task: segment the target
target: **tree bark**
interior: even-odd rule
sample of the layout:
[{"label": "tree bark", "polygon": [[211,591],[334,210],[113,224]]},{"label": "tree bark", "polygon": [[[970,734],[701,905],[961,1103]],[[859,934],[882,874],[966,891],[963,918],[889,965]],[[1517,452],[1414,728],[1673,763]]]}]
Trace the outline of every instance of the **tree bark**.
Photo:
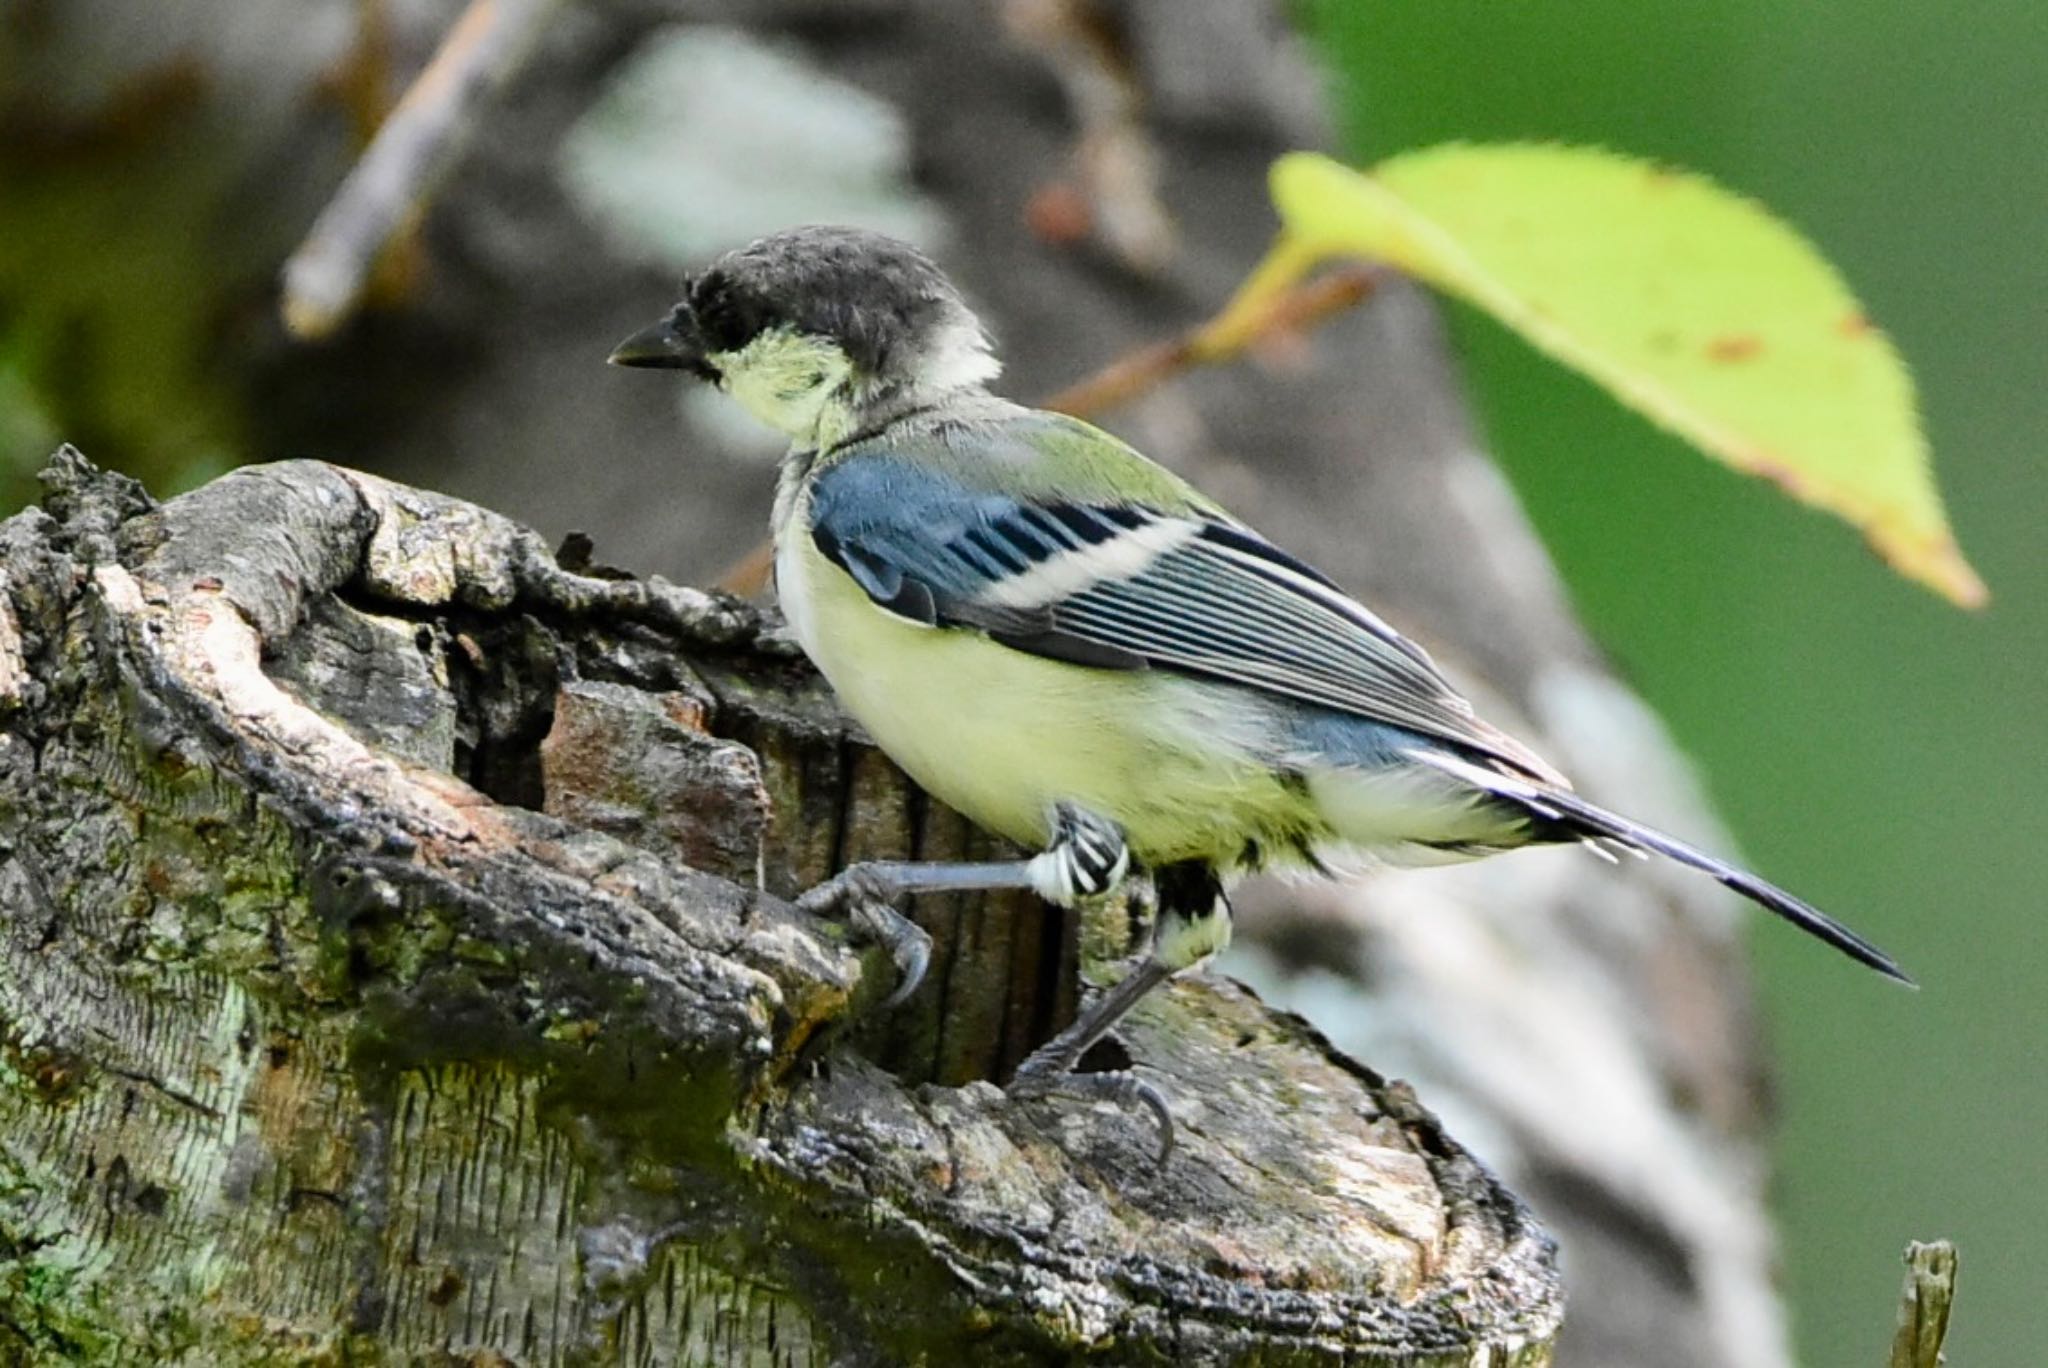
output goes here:
[{"label": "tree bark", "polygon": [[[1213,312],[1271,240],[1265,170],[1280,151],[1334,144],[1311,55],[1271,0],[608,0],[560,7],[532,62],[495,101],[363,314],[321,347],[287,345],[275,332],[277,270],[360,150],[347,137],[417,72],[465,4],[303,0],[292,6],[157,3],[138,27],[119,0],[72,0],[0,33],[0,99],[9,111],[1,240],[51,294],[20,315],[46,331],[18,360],[50,366],[51,431],[88,437],[94,456],[165,478],[164,453],[319,454],[468,497],[550,530],[599,529],[609,558],[706,583],[762,535],[772,477],[744,432],[660,385],[601,366],[608,347],[670,304],[678,275],[755,231],[870,212],[907,213],[995,328],[1011,396],[1032,401]],[[1388,875],[1354,885],[1243,889],[1239,938],[1222,969],[1309,1016],[1349,1054],[1405,1076],[1558,1237],[1573,1309],[1558,1354],[1578,1368],[1785,1368],[1790,1365],[1768,1207],[1769,1079],[1731,896],[1682,872],[1530,851],[1463,868]],[[1588,639],[1473,424],[1433,309],[1398,287],[1309,337],[1280,339],[1244,364],[1190,374],[1102,420],[1337,579],[1430,649],[1489,716],[1532,742],[1597,800],[1725,847],[1669,740]],[[532,737],[460,734],[445,706],[418,723],[461,760],[492,794],[530,781]],[[614,199],[593,203],[577,159],[589,128],[634,129],[662,153]],[[627,748],[669,744],[664,710],[609,712],[604,689],[557,707],[559,725],[616,715]],[[632,841],[615,795],[551,814]],[[634,86],[644,60],[683,51],[700,57],[671,87]],[[469,718],[507,705],[458,666]],[[928,1034],[921,1003],[864,1030]],[[738,52],[775,79],[716,80]],[[716,835],[680,847],[693,864],[718,858]],[[696,761],[685,755],[648,784],[683,784]],[[1004,918],[978,918],[961,935],[1014,935]],[[914,1042],[862,1040],[901,1067]]]},{"label": "tree bark", "polygon": [[1402,1086],[1345,1059],[1306,1024],[1216,977],[1177,982],[1135,1014],[1123,1043],[1172,1103],[1182,1144],[1160,1172],[1143,1118],[1058,1099],[1013,1105],[989,1082],[1072,1011],[1074,975],[1130,948],[1131,909],[1104,905],[1078,931],[1044,908],[926,900],[917,913],[939,940],[931,979],[902,1013],[875,1015],[891,969],[782,899],[847,857],[970,848],[982,839],[916,792],[842,720],[805,664],[745,604],[548,556],[536,535],[477,507],[313,461],[249,468],[163,506],[67,449],[45,471],[46,501],[0,526],[0,1253],[0,1356],[12,1361],[687,1363],[1186,1361],[1544,1364],[1561,1312],[1552,1244],[1523,1209]]}]

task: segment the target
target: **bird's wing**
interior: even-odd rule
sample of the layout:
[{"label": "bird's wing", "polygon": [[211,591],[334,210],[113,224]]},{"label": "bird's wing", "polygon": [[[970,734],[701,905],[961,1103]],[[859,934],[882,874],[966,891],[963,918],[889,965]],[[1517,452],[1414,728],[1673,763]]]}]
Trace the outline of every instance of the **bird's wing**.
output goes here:
[{"label": "bird's wing", "polygon": [[1086,479],[1024,493],[974,489],[943,466],[872,450],[842,458],[814,478],[809,529],[820,552],[854,579],[879,607],[929,626],[975,629],[1019,651],[1100,668],[1171,670],[1385,722],[1471,748],[1541,782],[1565,786],[1562,777],[1524,746],[1480,720],[1424,652],[1320,574],[1191,495],[1174,508],[1099,496]]}]

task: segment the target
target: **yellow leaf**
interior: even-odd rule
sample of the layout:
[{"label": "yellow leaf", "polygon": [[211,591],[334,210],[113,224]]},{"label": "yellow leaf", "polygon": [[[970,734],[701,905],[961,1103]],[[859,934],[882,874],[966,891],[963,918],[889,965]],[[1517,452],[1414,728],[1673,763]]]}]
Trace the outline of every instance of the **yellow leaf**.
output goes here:
[{"label": "yellow leaf", "polygon": [[1952,538],[1933,479],[1910,376],[1890,342],[1868,319],[1833,268],[1802,237],[1755,204],[1695,176],[1599,150],[1534,145],[1451,145],[1401,155],[1364,174],[1312,153],[1290,154],[1272,168],[1272,194],[1284,225],[1281,243],[1217,321],[1224,332],[1256,314],[1263,299],[1324,258],[1342,255],[1381,259],[1486,311],[1547,354],[1596,380],[1619,399],[1721,459],[1855,524],[1894,568],[1964,606],[1979,606],[1988,595]]}]

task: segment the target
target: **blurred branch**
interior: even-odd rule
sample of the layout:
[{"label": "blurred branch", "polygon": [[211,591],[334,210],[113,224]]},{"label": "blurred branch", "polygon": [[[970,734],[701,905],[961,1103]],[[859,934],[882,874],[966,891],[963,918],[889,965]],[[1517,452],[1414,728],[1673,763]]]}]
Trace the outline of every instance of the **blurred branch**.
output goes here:
[{"label": "blurred branch", "polygon": [[1954,1245],[1945,1239],[1926,1243],[1911,1241],[1904,1252],[1907,1270],[1902,1289],[1898,1322],[1888,1368],[1938,1368],[1944,1361],[1942,1350],[1948,1327],[1955,1288],[1958,1258]]},{"label": "blurred branch", "polygon": [[379,131],[283,270],[282,314],[289,330],[309,341],[329,334],[353,313],[375,263],[388,244],[416,221],[473,132],[486,98],[520,67],[561,0],[472,0]]},{"label": "blurred branch", "polygon": [[773,567],[773,541],[764,538],[724,572],[716,583],[718,588],[745,598],[751,598],[765,588]]},{"label": "blurred branch", "polygon": [[1161,198],[1157,150],[1143,123],[1145,94],[1132,56],[1100,0],[1007,0],[1000,12],[1010,33],[1037,50],[1060,82],[1078,131],[1071,162],[1078,186],[1057,184],[1043,187],[1032,198],[1033,229],[1051,240],[1072,241],[1096,235],[1129,270],[1156,278],[1170,263],[1178,235]]},{"label": "blurred branch", "polygon": [[358,150],[369,146],[396,104],[391,88],[394,83],[395,38],[389,0],[356,0],[356,42],[347,56],[326,80],[333,94],[347,114]]},{"label": "blurred branch", "polygon": [[[1365,300],[1383,279],[1386,268],[1370,264],[1344,265],[1318,278],[1279,293],[1259,316],[1246,322],[1226,312],[1171,339],[1126,353],[1094,373],[1042,400],[1041,407],[1077,417],[1089,418],[1133,401],[1186,370],[1231,360],[1266,338],[1305,330]],[[749,597],[763,589],[772,565],[772,548],[765,542],[753,548],[720,577],[718,588]]]},{"label": "blurred branch", "polygon": [[1303,330],[1362,302],[1378,284],[1386,268],[1362,264],[1344,266],[1278,295],[1264,314],[1249,326],[1221,337],[1216,326],[1222,315],[1172,339],[1124,355],[1088,377],[1053,394],[1041,406],[1084,418],[1127,404],[1188,368],[1230,360],[1266,337]]}]

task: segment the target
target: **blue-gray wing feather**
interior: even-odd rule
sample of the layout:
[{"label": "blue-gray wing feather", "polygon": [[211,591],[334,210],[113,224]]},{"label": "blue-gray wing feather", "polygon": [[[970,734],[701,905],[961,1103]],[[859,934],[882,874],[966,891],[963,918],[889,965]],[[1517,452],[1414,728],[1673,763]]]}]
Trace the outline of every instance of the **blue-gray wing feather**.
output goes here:
[{"label": "blue-gray wing feather", "polygon": [[[1526,749],[1482,721],[1422,651],[1314,570],[1237,524],[1215,517],[1172,514],[1128,503],[1033,500],[971,489],[924,464],[868,453],[840,461],[812,481],[810,530],[822,554],[846,571],[879,606],[924,625],[977,630],[1016,650],[1101,668],[1171,670],[1379,721],[1458,743],[1551,782],[1557,776]],[[1038,601],[1020,601],[1014,590],[1022,576],[1049,563],[1169,521],[1185,532],[1130,575],[1099,577]]]}]

